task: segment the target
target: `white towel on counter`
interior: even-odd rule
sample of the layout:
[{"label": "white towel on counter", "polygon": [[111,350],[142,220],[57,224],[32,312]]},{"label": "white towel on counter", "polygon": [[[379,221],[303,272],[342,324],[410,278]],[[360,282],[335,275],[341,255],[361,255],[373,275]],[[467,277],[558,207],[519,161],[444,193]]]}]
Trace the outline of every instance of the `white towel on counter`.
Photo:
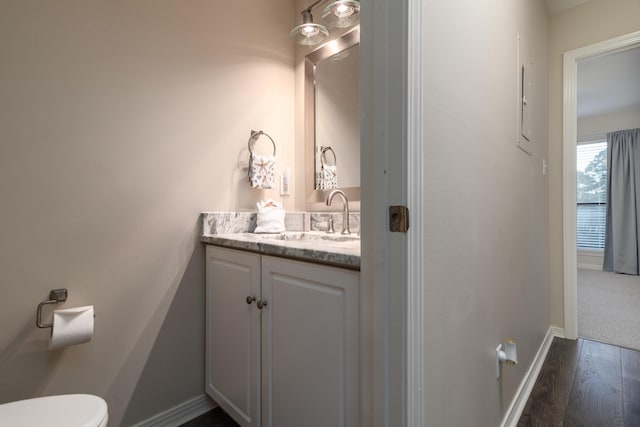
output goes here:
[{"label": "white towel on counter", "polygon": [[249,169],[248,173],[251,187],[259,189],[269,189],[274,188],[275,178],[275,156],[271,155],[260,155],[252,153],[250,156]]},{"label": "white towel on counter", "polygon": [[271,199],[268,199],[257,203],[257,225],[254,231],[256,233],[280,233],[285,231],[285,212],[281,203],[276,202]]}]

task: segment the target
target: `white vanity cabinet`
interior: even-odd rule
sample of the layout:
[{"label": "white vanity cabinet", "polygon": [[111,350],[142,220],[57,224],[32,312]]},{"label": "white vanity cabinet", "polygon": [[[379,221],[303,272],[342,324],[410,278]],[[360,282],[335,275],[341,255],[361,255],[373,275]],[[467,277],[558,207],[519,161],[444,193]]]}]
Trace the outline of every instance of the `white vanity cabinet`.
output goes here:
[{"label": "white vanity cabinet", "polygon": [[260,406],[259,402],[260,344],[260,311],[256,308],[255,301],[247,302],[246,297],[260,297],[261,272],[260,267],[261,262],[259,254],[206,246],[206,325],[205,390],[216,402],[242,426],[259,426]]},{"label": "white vanity cabinet", "polygon": [[287,427],[357,426],[359,401],[358,332],[358,272],[344,269],[207,245],[207,271],[206,392],[242,426]]}]

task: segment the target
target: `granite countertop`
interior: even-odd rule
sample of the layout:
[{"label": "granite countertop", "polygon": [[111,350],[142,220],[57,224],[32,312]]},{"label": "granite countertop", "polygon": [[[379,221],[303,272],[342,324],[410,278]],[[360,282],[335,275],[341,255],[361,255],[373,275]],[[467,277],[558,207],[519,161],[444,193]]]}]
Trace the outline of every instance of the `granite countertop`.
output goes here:
[{"label": "granite countertop", "polygon": [[307,232],[286,232],[279,234],[231,233],[219,234],[203,234],[200,240],[204,243],[283,257],[359,270],[360,266],[360,238],[356,235],[345,236],[338,234],[329,235],[320,231],[309,231]]}]

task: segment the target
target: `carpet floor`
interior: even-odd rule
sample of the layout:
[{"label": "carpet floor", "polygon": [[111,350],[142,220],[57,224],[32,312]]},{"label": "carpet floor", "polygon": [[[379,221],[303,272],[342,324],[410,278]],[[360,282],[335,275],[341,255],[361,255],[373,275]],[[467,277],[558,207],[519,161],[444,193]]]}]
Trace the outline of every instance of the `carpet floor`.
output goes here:
[{"label": "carpet floor", "polygon": [[579,336],[590,339],[633,349],[640,350],[640,277],[600,271],[578,269],[578,328]]}]

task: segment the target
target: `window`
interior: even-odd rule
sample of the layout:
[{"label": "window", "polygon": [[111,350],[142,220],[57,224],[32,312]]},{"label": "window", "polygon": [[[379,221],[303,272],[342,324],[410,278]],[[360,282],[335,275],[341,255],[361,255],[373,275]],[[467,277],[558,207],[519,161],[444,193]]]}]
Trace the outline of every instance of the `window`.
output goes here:
[{"label": "window", "polygon": [[583,248],[600,249],[604,248],[606,216],[607,159],[607,141],[596,141],[577,145],[577,248]]}]

